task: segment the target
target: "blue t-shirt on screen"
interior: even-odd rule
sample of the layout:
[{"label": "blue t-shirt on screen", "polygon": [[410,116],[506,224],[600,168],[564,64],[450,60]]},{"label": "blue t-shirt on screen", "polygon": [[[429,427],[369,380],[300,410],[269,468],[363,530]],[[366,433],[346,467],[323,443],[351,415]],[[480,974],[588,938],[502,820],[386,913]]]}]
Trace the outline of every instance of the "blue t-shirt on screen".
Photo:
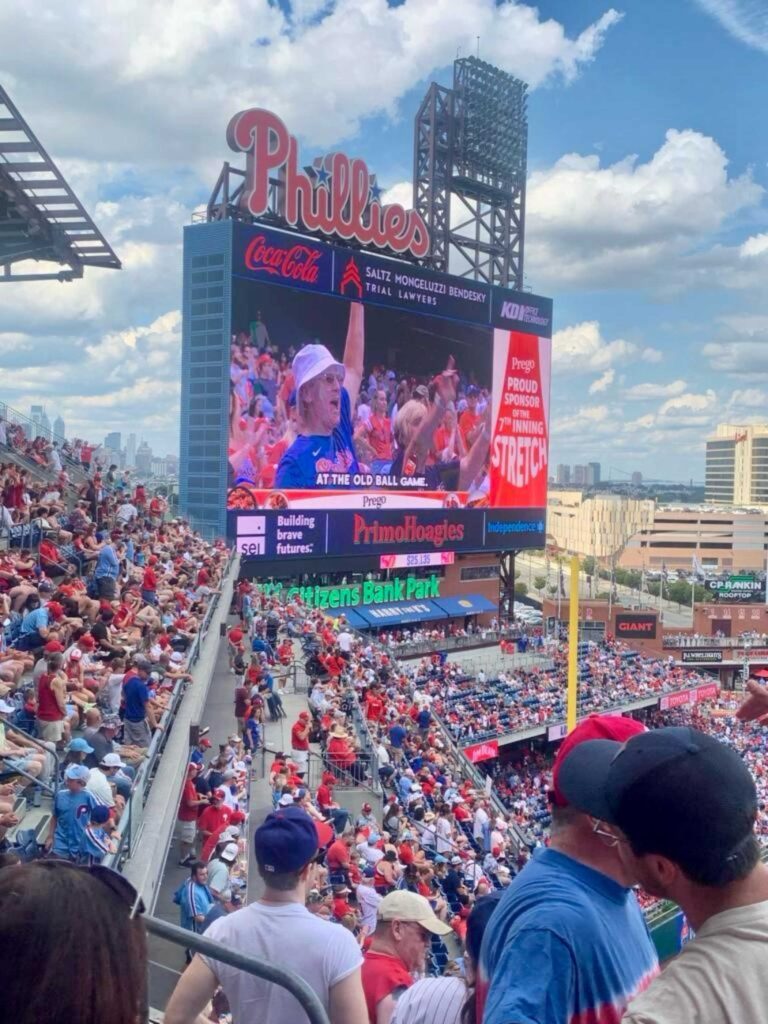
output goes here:
[{"label": "blue t-shirt on screen", "polygon": [[477,992],[483,1024],[611,1024],[618,1024],[630,999],[646,987],[659,970],[655,949],[634,893],[603,874],[553,849],[539,849],[506,891],[490,921],[483,942]]},{"label": "blue t-shirt on screen", "polygon": [[340,487],[331,480],[321,484],[317,482],[317,474],[357,474],[360,470],[354,450],[350,398],[347,389],[341,387],[340,420],[331,435],[299,435],[283,456],[277,467],[274,487],[279,488],[307,489]]}]

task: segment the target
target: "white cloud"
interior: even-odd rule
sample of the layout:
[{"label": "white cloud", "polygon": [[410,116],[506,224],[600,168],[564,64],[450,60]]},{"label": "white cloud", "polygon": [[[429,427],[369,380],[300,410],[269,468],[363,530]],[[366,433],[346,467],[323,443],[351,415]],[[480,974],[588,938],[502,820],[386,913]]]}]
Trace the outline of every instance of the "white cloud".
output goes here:
[{"label": "white cloud", "polygon": [[716,18],[725,29],[736,39],[755,49],[768,53],[768,15],[761,0],[696,0],[702,8]]},{"label": "white cloud", "polygon": [[[134,161],[140,156],[156,162],[184,162],[188,166],[221,150],[225,125],[236,110],[259,105],[273,109],[309,141],[324,146],[355,135],[362,119],[372,114],[397,115],[399,101],[411,88],[450,65],[458,51],[473,52],[479,34],[483,58],[524,79],[534,88],[556,76],[569,83],[596,55],[608,31],[622,17],[611,8],[571,39],[557,20],[542,18],[536,8],[509,0],[408,0],[394,7],[385,0],[303,0],[290,18],[271,0],[193,0],[158,4],[145,0],[84,1],[69,8],[50,0],[34,6],[13,0],[0,7],[0,38],[15,40],[3,53],[3,72],[18,78],[18,98],[24,113],[37,109],[37,129],[55,153],[98,158]],[[44,51],[47,60],[31,74],[27,55]],[[72,145],[74,117],[78,125],[76,148]]]},{"label": "white cloud", "polygon": [[603,393],[609,389],[615,378],[615,369],[609,368],[589,386],[589,394]]},{"label": "white cloud", "polygon": [[758,388],[734,389],[728,402],[728,406],[735,410],[740,410],[746,408],[758,409],[768,412],[768,394],[764,391]]},{"label": "white cloud", "polygon": [[684,393],[669,399],[662,404],[659,410],[660,416],[676,415],[681,412],[691,411],[695,412],[709,409],[715,406],[717,402],[716,393],[710,388],[704,393]]},{"label": "white cloud", "polygon": [[719,319],[715,338],[702,346],[702,353],[709,363],[710,369],[736,377],[764,377],[768,372],[768,315],[756,314],[736,314]]},{"label": "white cloud", "polygon": [[691,254],[721,228],[731,215],[760,203],[764,191],[747,172],[738,177],[729,176],[727,157],[715,140],[694,130],[669,130],[662,145],[646,164],[631,156],[608,166],[601,166],[599,155],[566,154],[549,169],[536,171],[530,177],[527,193],[527,273],[538,289],[653,286],[662,290],[697,282],[698,264]]},{"label": "white cloud", "polygon": [[586,321],[579,324],[567,327],[555,332],[552,339],[553,367],[555,372],[583,374],[593,371],[603,371],[615,363],[636,357],[637,345],[622,339],[607,341],[603,338],[598,321]]},{"label": "white cloud", "polygon": [[642,361],[653,364],[656,363],[661,362],[663,358],[663,353],[659,350],[651,347],[647,347],[642,350],[640,357]]},{"label": "white cloud", "polygon": [[623,394],[626,399],[635,400],[646,400],[662,398],[668,398],[683,394],[687,387],[686,381],[678,379],[667,384],[647,382],[635,385],[625,390]]}]

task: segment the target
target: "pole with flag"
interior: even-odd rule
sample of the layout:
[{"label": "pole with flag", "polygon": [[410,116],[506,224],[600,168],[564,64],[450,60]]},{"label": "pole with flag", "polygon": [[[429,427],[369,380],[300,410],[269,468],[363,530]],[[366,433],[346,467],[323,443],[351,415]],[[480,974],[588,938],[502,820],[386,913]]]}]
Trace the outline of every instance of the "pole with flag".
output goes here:
[{"label": "pole with flag", "polygon": [[664,561],[662,565],[659,589],[659,600],[658,607],[660,619],[663,617],[663,596],[664,588],[667,578],[667,571],[665,563]]}]

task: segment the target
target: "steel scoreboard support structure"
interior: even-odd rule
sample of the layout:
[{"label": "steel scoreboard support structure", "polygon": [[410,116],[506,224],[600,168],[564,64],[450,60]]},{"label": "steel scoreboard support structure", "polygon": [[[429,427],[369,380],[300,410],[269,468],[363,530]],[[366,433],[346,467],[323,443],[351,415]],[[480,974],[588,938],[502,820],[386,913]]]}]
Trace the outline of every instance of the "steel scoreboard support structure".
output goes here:
[{"label": "steel scoreboard support structure", "polygon": [[437,270],[516,289],[523,290],[525,187],[527,164],[527,86],[522,81],[472,56],[455,61],[452,90],[432,82],[417,113],[414,128],[414,205],[427,223],[432,241],[431,253],[424,262]]}]

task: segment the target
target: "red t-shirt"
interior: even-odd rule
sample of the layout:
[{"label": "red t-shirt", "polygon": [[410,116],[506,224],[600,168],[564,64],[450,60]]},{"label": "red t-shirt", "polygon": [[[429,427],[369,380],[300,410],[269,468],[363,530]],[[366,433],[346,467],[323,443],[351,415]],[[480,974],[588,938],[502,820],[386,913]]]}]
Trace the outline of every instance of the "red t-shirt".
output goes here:
[{"label": "red t-shirt", "polygon": [[403,962],[397,957],[369,950],[364,957],[362,968],[362,982],[370,1024],[376,1024],[378,1004],[394,991],[410,987],[414,979]]},{"label": "red t-shirt", "polygon": [[292,749],[303,751],[309,751],[309,745],[308,734],[303,737],[299,734],[304,731],[305,722],[297,722],[292,726],[291,733],[291,741]]},{"label": "red t-shirt", "polygon": [[347,867],[350,862],[350,852],[345,842],[340,839],[336,839],[329,847],[326,854],[326,862],[328,869],[332,871]]},{"label": "red t-shirt", "polygon": [[157,585],[157,577],[155,571],[151,566],[147,566],[144,571],[142,586],[143,591],[153,592],[156,591]]},{"label": "red t-shirt", "polygon": [[331,790],[327,784],[323,783],[317,788],[316,797],[317,803],[321,810],[324,810],[330,808],[333,802],[333,798]]},{"label": "red t-shirt", "polygon": [[178,820],[185,822],[197,820],[198,808],[194,802],[199,799],[198,793],[191,778],[185,782],[178,814]]},{"label": "red t-shirt", "polygon": [[198,826],[201,831],[215,833],[219,831],[228,824],[232,811],[227,805],[223,804],[219,806],[210,805],[203,810],[198,819]]},{"label": "red t-shirt", "polygon": [[240,644],[243,639],[243,631],[237,627],[233,627],[229,632],[228,637],[231,644],[236,646]]}]

